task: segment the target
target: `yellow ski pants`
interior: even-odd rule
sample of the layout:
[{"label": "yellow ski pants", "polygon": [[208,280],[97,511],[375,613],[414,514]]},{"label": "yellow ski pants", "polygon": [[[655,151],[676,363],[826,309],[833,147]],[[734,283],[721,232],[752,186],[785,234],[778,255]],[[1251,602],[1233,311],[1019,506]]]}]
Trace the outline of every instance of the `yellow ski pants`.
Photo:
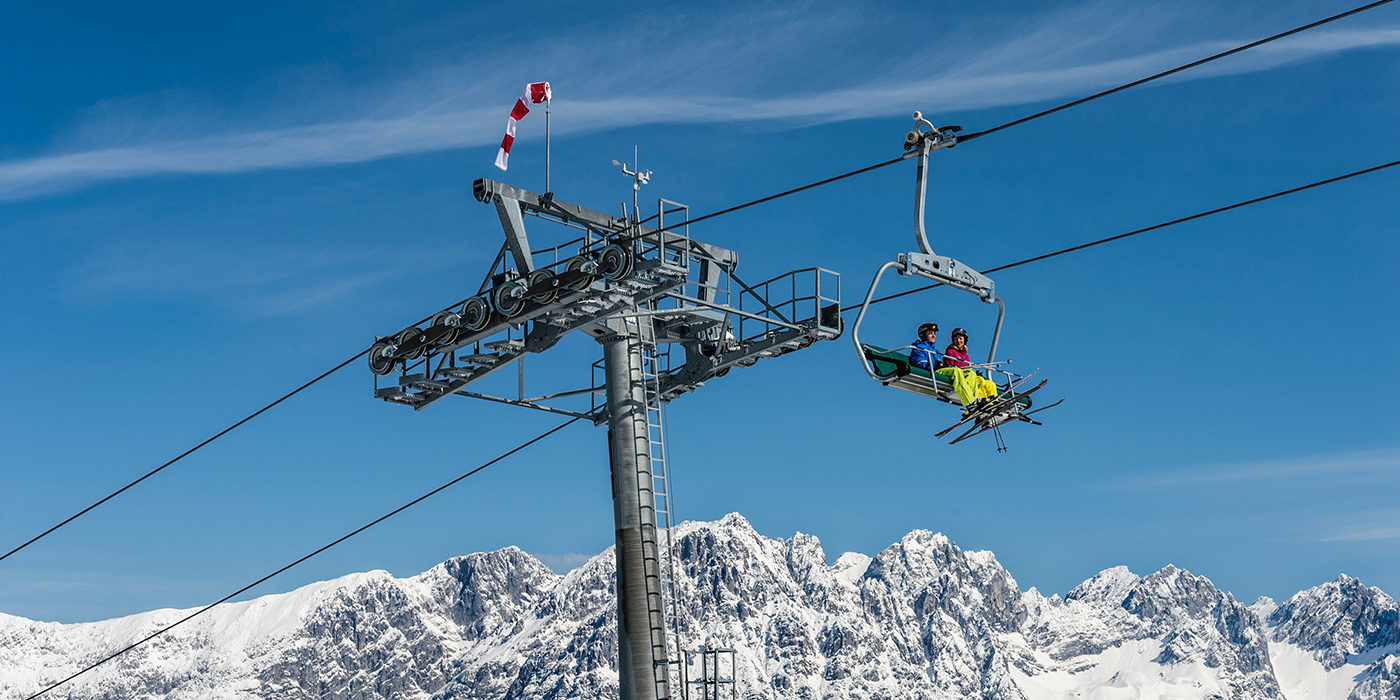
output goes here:
[{"label": "yellow ski pants", "polygon": [[968,368],[944,367],[936,370],[936,374],[940,374],[950,378],[956,393],[964,406],[970,405],[978,398],[994,398],[997,394],[997,384],[979,375],[973,370]]}]

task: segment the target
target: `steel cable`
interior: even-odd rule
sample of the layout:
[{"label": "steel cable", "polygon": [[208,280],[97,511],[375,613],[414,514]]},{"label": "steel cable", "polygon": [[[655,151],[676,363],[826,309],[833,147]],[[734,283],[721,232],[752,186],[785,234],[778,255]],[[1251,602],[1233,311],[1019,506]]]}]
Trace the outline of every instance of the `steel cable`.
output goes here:
[{"label": "steel cable", "polygon": [[387,513],[299,558],[208,605],[149,635],[115,652],[30,696],[26,700],[32,700],[160,636],[174,628],[192,619],[321,553],[489,467],[558,432],[583,418],[575,417],[533,438]]},{"label": "steel cable", "polygon": [[364,356],[370,350],[366,349],[259,409],[161,465],[153,469],[21,544],[0,556],[1,561],[24,549],[115,497],[183,459],[327,377]]},{"label": "steel cable", "polygon": [[1261,39],[1137,80],[1033,114],[984,130],[960,137],[957,141],[962,142],[982,137],[1104,97],[1196,67],[1305,31],[1381,6],[1387,4],[1393,0],[1379,0],[1374,2]]},{"label": "steel cable", "polygon": [[[990,274],[1134,236],[1143,234],[1270,200],[1387,169],[1400,165],[1400,160],[1390,162],[1269,194],[1171,220],[1150,226],[1103,238],[983,270],[981,274]],[[884,302],[942,286],[942,282],[871,300],[871,304]],[[840,309],[842,313],[860,308],[861,303]]]},{"label": "steel cable", "polygon": [[[175,457],[112,492],[0,556],[0,562],[17,553],[119,495],[231,432],[280,404],[323,380],[364,356],[369,352],[371,348],[367,348],[264,406]],[[447,307],[443,311],[465,304],[466,299]],[[430,315],[412,325],[418,325],[432,319]]]},{"label": "steel cable", "polygon": [[[1303,25],[1221,52],[1112,88],[1084,97],[987,129],[958,137],[956,143],[961,143],[995,133],[1135,87],[1221,59],[1293,35],[1388,4],[1394,0],[1378,0],[1368,4]],[[677,223],[671,226],[656,229],[651,233],[670,232],[678,228],[791,195],[857,175],[886,167],[910,158],[915,154],[911,151],[896,158],[847,172],[838,175]],[[635,234],[626,240],[635,239],[639,235]]]}]

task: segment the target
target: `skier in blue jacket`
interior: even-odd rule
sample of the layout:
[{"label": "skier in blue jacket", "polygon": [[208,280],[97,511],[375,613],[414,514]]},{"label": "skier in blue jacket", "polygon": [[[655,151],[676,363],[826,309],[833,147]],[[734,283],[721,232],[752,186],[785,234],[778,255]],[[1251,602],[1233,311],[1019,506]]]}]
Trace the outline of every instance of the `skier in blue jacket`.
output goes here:
[{"label": "skier in blue jacket", "polygon": [[910,363],[915,367],[925,369],[931,372],[941,364],[943,356],[939,351],[936,345],[936,336],[938,329],[937,323],[922,323],[917,330],[918,339],[912,344],[912,348],[909,354]]}]

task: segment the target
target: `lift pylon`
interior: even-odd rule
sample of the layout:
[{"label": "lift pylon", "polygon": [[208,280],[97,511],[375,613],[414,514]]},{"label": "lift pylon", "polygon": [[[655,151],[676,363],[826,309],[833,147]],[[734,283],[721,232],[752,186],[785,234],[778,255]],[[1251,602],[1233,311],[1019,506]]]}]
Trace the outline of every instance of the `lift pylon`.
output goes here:
[{"label": "lift pylon", "polygon": [[[427,327],[411,327],[377,340],[369,356],[377,398],[421,410],[457,395],[584,418],[608,427],[616,538],[620,684],[622,700],[663,700],[687,692],[674,596],[668,614],[670,521],[666,467],[660,417],[661,405],[739,368],[841,335],[839,275],[820,268],[800,268],[752,285],[736,276],[737,253],[690,238],[686,206],[660,198],[655,215],[642,219],[635,206],[614,216],[484,178],[472,186],[476,199],[495,208],[506,238],[473,297],[435,315]],[[591,336],[603,346],[602,381],[527,397],[522,360],[528,355],[546,352],[575,330]],[[535,249],[524,228],[527,216],[565,226],[582,235],[552,248]],[[520,375],[514,397],[478,390],[491,376],[514,363]]]}]

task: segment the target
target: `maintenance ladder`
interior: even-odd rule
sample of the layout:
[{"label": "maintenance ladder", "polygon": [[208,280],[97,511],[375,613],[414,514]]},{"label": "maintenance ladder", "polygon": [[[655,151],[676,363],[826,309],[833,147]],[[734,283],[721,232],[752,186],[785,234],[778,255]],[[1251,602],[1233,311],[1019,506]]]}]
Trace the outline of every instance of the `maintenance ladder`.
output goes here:
[{"label": "maintenance ladder", "polygon": [[[680,688],[682,697],[686,692],[684,665],[679,657],[671,664],[667,648],[681,649],[678,608],[676,599],[675,564],[672,548],[671,519],[664,406],[660,399],[660,381],[669,364],[669,351],[658,350],[659,345],[644,339],[642,357],[643,382],[646,388],[646,417],[651,469],[650,484],[644,479],[638,479],[639,501],[642,509],[651,508],[654,514],[651,525],[644,516],[641,528],[648,612],[649,632],[658,698],[670,699],[660,692],[664,682],[671,688]],[[674,646],[667,645],[668,628],[674,637]],[[675,679],[669,678],[669,668],[675,668]]]}]

